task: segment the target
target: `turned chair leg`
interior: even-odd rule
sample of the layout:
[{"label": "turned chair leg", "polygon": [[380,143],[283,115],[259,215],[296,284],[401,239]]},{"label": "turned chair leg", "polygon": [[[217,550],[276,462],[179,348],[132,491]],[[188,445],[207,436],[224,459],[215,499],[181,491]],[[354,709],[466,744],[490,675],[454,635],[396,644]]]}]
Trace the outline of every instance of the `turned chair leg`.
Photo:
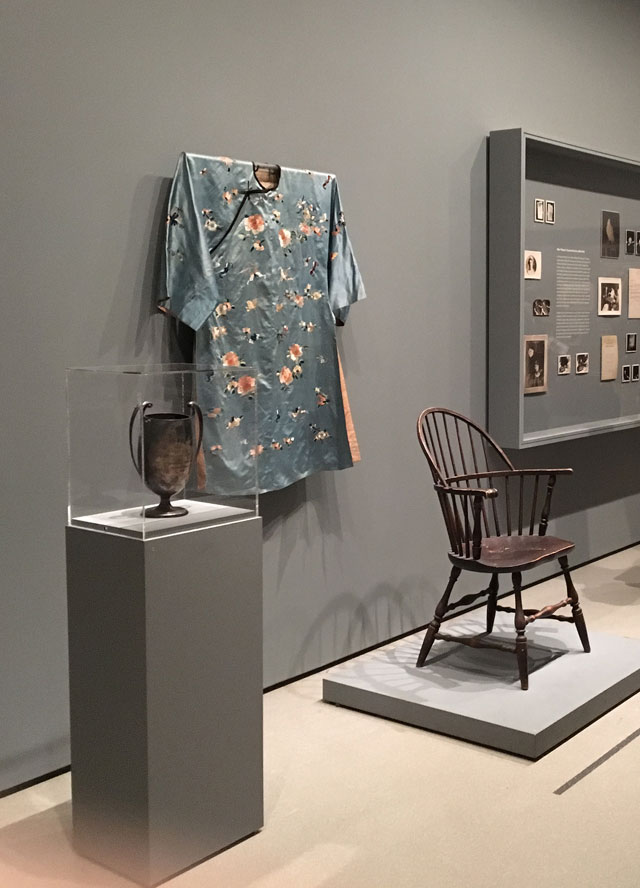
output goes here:
[{"label": "turned chair leg", "polygon": [[452,590],[461,572],[461,568],[454,566],[451,572],[447,586],[443,595],[437,605],[434,616],[427,629],[416,665],[422,667],[431,648],[438,632],[443,619],[446,613],[447,607]]},{"label": "turned chair leg", "polygon": [[491,633],[493,629],[497,606],[497,598],[499,583],[498,574],[493,572],[488,590],[489,596],[487,604],[486,623],[486,628],[487,634]]},{"label": "turned chair leg", "polygon": [[558,559],[564,576],[566,585],[568,598],[570,599],[573,618],[581,642],[584,650],[587,654],[591,650],[586,625],[581,607],[579,601],[579,597],[572,580],[568,564],[568,560],[566,556],[562,556]]},{"label": "turned chair leg", "polygon": [[528,684],[527,641],[525,631],[527,623],[522,604],[521,583],[521,573],[517,572],[512,574],[514,592],[515,596],[515,615],[516,643],[516,652],[520,681],[522,690],[528,690]]}]

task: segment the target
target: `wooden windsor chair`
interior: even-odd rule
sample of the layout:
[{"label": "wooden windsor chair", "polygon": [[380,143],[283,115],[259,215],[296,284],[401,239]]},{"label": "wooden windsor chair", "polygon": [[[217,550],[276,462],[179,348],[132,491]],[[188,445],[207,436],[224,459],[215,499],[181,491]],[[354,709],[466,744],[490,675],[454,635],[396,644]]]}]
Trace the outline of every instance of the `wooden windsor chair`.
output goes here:
[{"label": "wooden windsor chair", "polygon": [[[423,666],[436,638],[477,647],[487,647],[516,653],[521,687],[528,689],[528,669],[526,627],[537,619],[544,618],[574,622],[585,653],[590,651],[588,634],[578,595],[571,578],[567,555],[575,546],[571,542],[546,534],[556,476],[572,474],[572,469],[516,469],[504,452],[483,429],[461,414],[441,407],[423,410],[418,420],[418,438],[430,467],[450,542],[449,558],[453,566],[446,589],[428,626],[417,662],[418,667]],[[567,598],[538,610],[522,608],[522,572],[554,559],[558,560],[566,584]],[[486,633],[472,638],[457,637],[439,632],[450,611],[469,605],[487,595]],[[463,569],[491,575],[488,588],[450,603],[452,590]],[[490,639],[497,610],[515,613],[516,645]],[[500,573],[511,573],[516,608],[499,606],[497,602]],[[571,615],[560,615],[555,612],[566,606],[571,606]]]}]

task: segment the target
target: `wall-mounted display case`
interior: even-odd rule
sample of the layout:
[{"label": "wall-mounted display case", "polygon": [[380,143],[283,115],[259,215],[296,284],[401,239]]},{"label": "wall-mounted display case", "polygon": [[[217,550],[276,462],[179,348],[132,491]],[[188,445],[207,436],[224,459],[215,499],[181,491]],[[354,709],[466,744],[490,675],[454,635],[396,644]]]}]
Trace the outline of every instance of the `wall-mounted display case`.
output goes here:
[{"label": "wall-mounted display case", "polygon": [[640,425],[640,384],[640,353],[636,351],[640,324],[640,163],[557,142],[516,129],[492,131],[489,141],[489,216],[488,423],[491,434],[507,448],[526,448]]},{"label": "wall-mounted display case", "polygon": [[216,367],[188,364],[170,364],[147,366],[84,367],[67,370],[69,469],[68,524],[143,539],[191,530],[205,526],[253,518],[258,514],[256,407],[257,378],[251,367]]}]

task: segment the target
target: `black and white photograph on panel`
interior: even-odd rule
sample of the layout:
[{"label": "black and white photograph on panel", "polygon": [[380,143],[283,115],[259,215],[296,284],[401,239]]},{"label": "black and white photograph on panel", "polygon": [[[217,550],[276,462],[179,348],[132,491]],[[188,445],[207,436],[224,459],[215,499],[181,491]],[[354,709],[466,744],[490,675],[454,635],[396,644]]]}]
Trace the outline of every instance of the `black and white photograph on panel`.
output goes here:
[{"label": "black and white photograph on panel", "polygon": [[[534,201],[534,221],[540,223],[545,223],[545,200],[536,198]],[[634,248],[635,246],[635,231],[634,233]]]},{"label": "black and white photograph on panel", "polygon": [[555,224],[555,201],[550,200],[546,200],[545,207],[545,222],[549,224]]},{"label": "black and white photograph on panel", "polygon": [[627,383],[631,381],[631,365],[622,365],[621,372],[621,380],[623,383]]},{"label": "black and white photograph on panel", "polygon": [[601,258],[618,258],[620,251],[620,213],[606,210],[601,212]]},{"label": "black and white photograph on panel", "polygon": [[550,299],[535,299],[533,302],[533,317],[548,317],[550,314]]},{"label": "black and white photograph on panel", "polygon": [[539,280],[541,279],[542,264],[542,253],[539,251],[524,250],[524,278]]},{"label": "black and white photograph on panel", "polygon": [[635,251],[636,237],[636,231],[632,229],[626,229],[625,251],[626,255],[634,255]]},{"label": "black and white photograph on panel", "polygon": [[632,367],[632,381],[640,381],[640,364],[633,364]]},{"label": "black and white photograph on panel", "polygon": [[640,231],[636,231],[636,255],[640,256]]},{"label": "black and white photograph on panel", "polygon": [[626,333],[626,346],[625,350],[627,353],[636,352],[637,350],[637,333]]},{"label": "black and white photograph on panel", "polygon": [[621,315],[621,304],[622,282],[621,278],[605,277],[598,277],[598,315],[603,316],[617,316]]},{"label": "black and white photograph on panel", "polygon": [[569,375],[571,372],[571,354],[566,354],[564,355],[559,355],[557,361],[557,375]]},{"label": "black and white photograph on panel", "polygon": [[544,334],[524,335],[524,394],[541,393],[547,392],[547,354],[548,336]]},{"label": "black and white photograph on panel", "polygon": [[589,373],[589,353],[576,353],[576,369],[575,371],[577,375],[583,375]]}]

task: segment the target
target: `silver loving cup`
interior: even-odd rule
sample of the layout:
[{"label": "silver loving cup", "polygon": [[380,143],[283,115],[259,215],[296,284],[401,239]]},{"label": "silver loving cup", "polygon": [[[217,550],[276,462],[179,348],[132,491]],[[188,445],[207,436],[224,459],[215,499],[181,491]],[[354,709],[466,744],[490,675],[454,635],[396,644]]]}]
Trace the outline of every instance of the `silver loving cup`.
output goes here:
[{"label": "silver loving cup", "polygon": [[[160,496],[159,505],[144,510],[145,517],[161,518],[182,516],[188,514],[187,508],[172,506],[170,497],[184,488],[191,471],[202,441],[203,421],[201,408],[192,400],[189,404],[191,415],[176,413],[145,413],[153,405],[150,401],[137,404],[132,413],[129,426],[129,441],[132,460],[138,474],[149,489]],[[133,440],[134,424],[139,413],[141,417],[141,429],[135,448]],[[194,447],[194,415],[198,422],[197,440]]]}]

